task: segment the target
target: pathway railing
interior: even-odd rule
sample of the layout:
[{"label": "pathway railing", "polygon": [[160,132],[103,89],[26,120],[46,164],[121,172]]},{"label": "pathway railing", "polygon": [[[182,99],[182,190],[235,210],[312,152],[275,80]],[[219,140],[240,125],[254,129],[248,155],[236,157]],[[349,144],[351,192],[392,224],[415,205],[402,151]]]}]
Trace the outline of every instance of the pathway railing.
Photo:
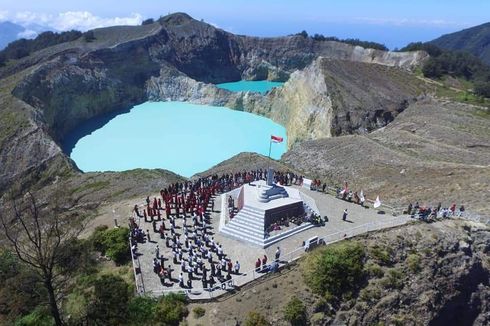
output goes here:
[{"label": "pathway railing", "polygon": [[[238,275],[235,274],[230,280],[216,283],[212,288],[194,287],[191,289],[161,289],[154,291],[150,291],[146,292],[147,295],[156,296],[163,295],[172,292],[181,292],[186,294],[189,299],[213,299],[225,294],[239,287],[263,277],[270,273],[254,269]],[[345,231],[339,231],[326,235],[318,237],[317,245],[326,245],[354,237],[361,234],[377,230],[399,226],[405,224],[410,220],[404,217],[395,217],[389,220],[366,223]],[[301,246],[292,251],[280,256],[280,261],[279,268],[282,268],[302,257],[306,252],[305,247]]]},{"label": "pathway railing", "polygon": [[129,237],[129,245],[131,253],[132,262],[135,281],[136,289],[137,294],[142,295],[140,294],[145,294],[145,289],[141,265],[140,261],[138,256],[137,255],[136,260],[132,251],[131,234]]}]

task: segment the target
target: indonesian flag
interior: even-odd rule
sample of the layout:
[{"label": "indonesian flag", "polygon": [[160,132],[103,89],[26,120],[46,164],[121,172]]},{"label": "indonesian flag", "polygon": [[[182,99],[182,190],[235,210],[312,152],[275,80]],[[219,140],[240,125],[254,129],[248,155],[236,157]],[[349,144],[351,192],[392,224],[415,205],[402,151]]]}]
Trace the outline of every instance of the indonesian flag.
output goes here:
[{"label": "indonesian flag", "polygon": [[279,143],[283,142],[283,138],[278,136],[271,135],[271,141],[275,143]]}]

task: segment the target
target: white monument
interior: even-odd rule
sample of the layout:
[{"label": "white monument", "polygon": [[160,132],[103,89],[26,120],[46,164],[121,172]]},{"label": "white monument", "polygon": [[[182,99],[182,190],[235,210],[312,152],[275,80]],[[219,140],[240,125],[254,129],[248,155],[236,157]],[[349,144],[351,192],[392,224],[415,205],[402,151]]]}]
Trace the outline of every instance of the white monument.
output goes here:
[{"label": "white monument", "polygon": [[[246,184],[240,188],[233,191],[235,197],[238,198],[239,205],[239,211],[231,220],[224,224],[220,231],[224,235],[263,247],[266,247],[287,237],[314,226],[309,223],[303,223],[298,226],[292,225],[282,232],[279,231],[275,234],[270,236],[267,231],[271,225],[280,221],[281,219],[302,216],[311,208],[305,206],[301,193],[293,187],[281,186],[274,183],[274,171],[269,168],[267,176],[267,181],[261,180]],[[230,193],[224,195],[223,199],[228,197]]]}]

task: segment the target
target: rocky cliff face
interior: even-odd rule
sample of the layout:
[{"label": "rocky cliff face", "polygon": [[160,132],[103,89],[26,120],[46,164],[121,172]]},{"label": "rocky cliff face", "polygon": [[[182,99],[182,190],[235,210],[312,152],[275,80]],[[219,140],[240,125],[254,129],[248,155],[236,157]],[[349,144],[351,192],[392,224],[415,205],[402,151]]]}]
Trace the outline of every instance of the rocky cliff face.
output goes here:
[{"label": "rocky cliff face", "polygon": [[[127,108],[148,100],[187,100],[193,102],[227,106],[267,116],[284,125],[288,129],[291,144],[302,140],[360,131],[384,124],[363,123],[352,114],[352,119],[343,118],[355,105],[336,105],[336,95],[331,91],[338,82],[332,72],[331,78],[326,78],[324,63],[315,61],[320,55],[338,61],[340,65],[347,67],[349,62],[358,62],[359,74],[365,73],[369,62],[382,69],[408,70],[423,61],[426,55],[420,52],[408,53],[393,53],[361,48],[337,42],[322,42],[299,36],[272,38],[259,38],[234,35],[195,20],[184,14],[175,14],[163,18],[151,25],[131,27],[116,27],[94,30],[95,41],[89,43],[82,39],[42,50],[0,69],[0,78],[4,80],[13,76],[24,76],[10,89],[15,97],[28,105],[27,113],[48,143],[53,139],[57,144],[46,145],[63,155],[59,149],[67,133],[81,123],[97,116]],[[265,96],[248,93],[233,93],[218,89],[207,83],[235,81],[243,78],[248,79],[292,80],[281,90],[276,90]],[[15,166],[15,160],[6,152],[12,149],[0,148],[2,156],[6,155],[5,166]],[[53,155],[40,149],[34,156],[36,161],[44,161]],[[29,160],[27,150],[15,153],[22,162]],[[347,97],[350,80],[342,84],[343,98]],[[347,79],[353,71],[347,71],[340,79]],[[383,101],[380,110],[385,113],[387,107]],[[362,111],[367,107],[359,106],[357,110]],[[390,97],[382,92],[381,97]],[[304,72],[295,72],[305,68]]]},{"label": "rocky cliff face", "polygon": [[345,134],[364,133],[387,125],[414,100],[421,91],[420,82],[411,75],[397,68],[393,67],[319,57],[304,69],[293,73],[283,87],[274,89],[265,96],[248,92],[235,93],[220,89],[211,84],[196,81],[174,69],[162,69],[159,77],[152,77],[146,85],[148,99],[156,101],[187,101],[200,104],[224,106],[266,116],[285,126],[287,130],[289,145],[308,139],[317,139]]}]

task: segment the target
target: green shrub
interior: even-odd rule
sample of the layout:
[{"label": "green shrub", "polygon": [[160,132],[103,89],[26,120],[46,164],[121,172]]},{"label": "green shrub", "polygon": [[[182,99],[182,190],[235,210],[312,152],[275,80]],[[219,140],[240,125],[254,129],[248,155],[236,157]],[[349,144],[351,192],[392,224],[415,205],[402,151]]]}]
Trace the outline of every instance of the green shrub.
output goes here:
[{"label": "green shrub", "polygon": [[197,319],[203,317],[205,314],[206,310],[204,308],[197,306],[199,307],[195,307],[193,310],[194,317]]},{"label": "green shrub", "polygon": [[294,326],[299,326],[306,325],[307,321],[306,308],[302,302],[297,297],[293,297],[286,305],[284,309],[284,318]]},{"label": "green shrub", "polygon": [[390,269],[384,278],[381,280],[381,284],[386,288],[401,289],[403,286],[403,279],[404,275],[403,272],[397,269]]},{"label": "green shrub", "polygon": [[172,293],[161,298],[157,305],[155,315],[155,321],[163,325],[176,326],[188,315],[188,311],[186,305],[186,299],[184,295],[176,294]]},{"label": "green shrub", "polygon": [[378,287],[374,286],[368,286],[360,291],[360,298],[368,303],[374,302],[380,298],[381,296],[381,291]]},{"label": "green shrub", "polygon": [[363,246],[356,242],[347,241],[335,244],[326,247],[320,248],[309,254],[303,263],[303,275],[306,283],[314,292],[326,297],[335,296],[341,296],[357,288],[363,280],[364,274],[363,270],[365,254]]},{"label": "green shrub", "polygon": [[156,299],[148,297],[139,297],[139,296],[131,299],[128,305],[128,317],[132,324],[139,325],[146,325],[151,324],[154,319],[155,314],[158,301]]},{"label": "green shrub", "polygon": [[245,321],[245,326],[269,326],[271,325],[263,315],[259,313],[254,311],[250,311],[248,314],[247,318]]},{"label": "green shrub", "polygon": [[49,311],[45,308],[37,307],[34,311],[27,315],[26,315],[15,321],[15,326],[49,326],[54,325],[54,322]]},{"label": "green shrub", "polygon": [[421,267],[420,265],[421,259],[421,257],[417,254],[409,254],[406,261],[409,269],[413,272],[417,272],[420,271]]},{"label": "green shrub", "polygon": [[105,226],[96,229],[93,234],[91,238],[94,248],[94,249],[111,258],[116,264],[120,265],[125,263],[129,261],[131,257],[130,255],[129,240],[128,238],[129,234],[129,229],[123,227],[119,228],[115,228],[109,229]]},{"label": "green shrub", "polygon": [[372,247],[371,247],[369,251],[370,256],[374,259],[379,263],[383,265],[390,265],[391,263],[391,254],[388,250],[387,248],[382,248],[376,245]]},{"label": "green shrub", "polygon": [[379,278],[383,276],[384,274],[383,270],[378,264],[371,262],[367,264],[366,263],[365,270],[369,276]]}]

